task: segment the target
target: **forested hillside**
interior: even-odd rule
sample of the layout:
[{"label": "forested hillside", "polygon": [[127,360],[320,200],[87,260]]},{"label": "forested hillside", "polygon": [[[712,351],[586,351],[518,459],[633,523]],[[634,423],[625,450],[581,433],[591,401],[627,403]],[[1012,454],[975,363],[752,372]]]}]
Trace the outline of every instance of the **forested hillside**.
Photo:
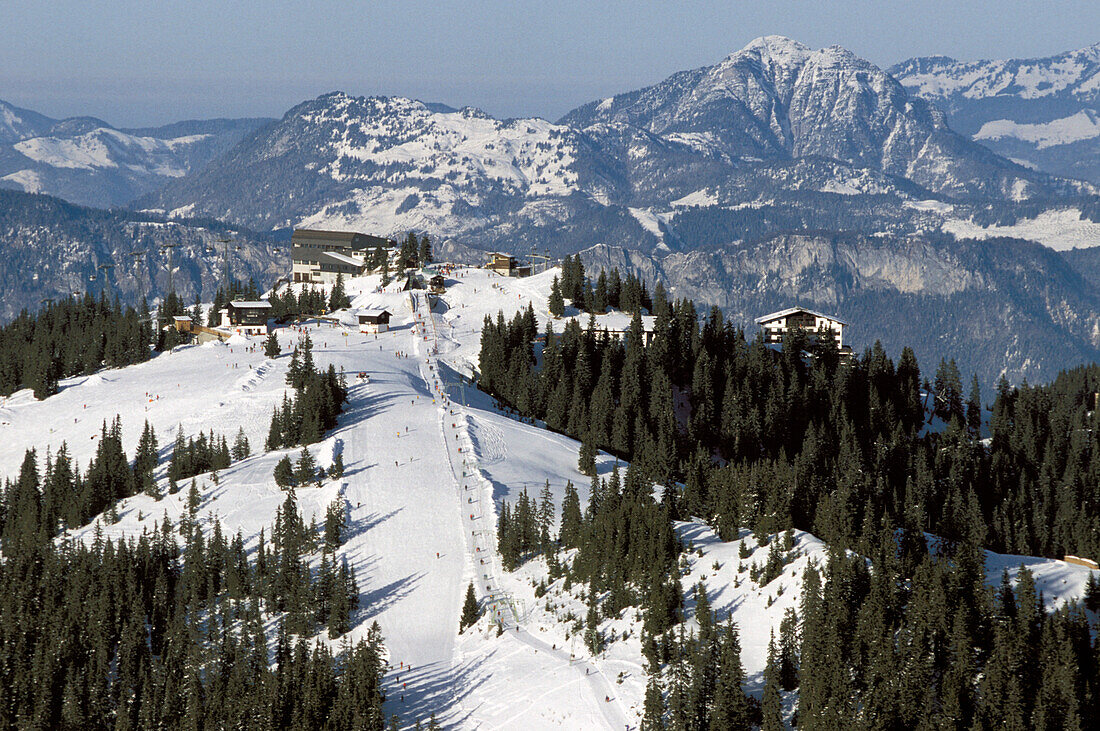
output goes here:
[{"label": "forested hillside", "polygon": [[[567,495],[558,545],[540,537],[541,503],[522,498],[500,517],[500,546],[512,568],[534,555],[546,555],[551,574],[588,584],[587,643],[599,649],[598,616],[616,616],[625,606],[643,606],[651,685],[643,728],[781,728],[780,692],[798,690],[798,725],[813,728],[949,726],[972,727],[1082,728],[1095,719],[1097,650],[1089,631],[1096,618],[1075,605],[1049,613],[1025,568],[1015,586],[1006,577],[996,593],[986,589],[982,549],[1043,556],[1100,555],[1096,526],[1100,520],[1100,365],[1063,372],[1051,385],[1011,387],[1005,380],[985,399],[975,378],[967,388],[953,360],[939,362],[932,376],[924,375],[909,348],[894,362],[878,344],[849,359],[841,358],[830,332],[789,333],[780,348],[748,336],[714,309],[700,322],[690,300],[670,301],[659,284],[653,293],[653,336],[648,342],[639,313],[648,296],[636,279],[617,298],[635,315],[624,343],[570,319],[559,335],[550,326],[540,335],[533,310],[483,323],[480,385],[524,415],[581,440],[580,469],[594,475],[587,512]],[[695,516],[712,525],[725,540],[736,540],[744,527],[772,546],[761,586],[779,574],[792,557],[776,535],[796,529],[814,532],[830,545],[829,563],[805,570],[800,609],[771,653],[761,705],[743,695],[736,627],[722,627],[698,592],[686,637],[678,592],[665,582],[682,547],[668,542],[668,521]],[[604,274],[594,287],[577,260],[568,260],[548,306],[553,313],[563,292],[581,307],[611,289]],[[631,462],[625,481],[595,478],[595,449],[607,450]],[[1100,587],[1093,585],[1086,602],[1094,612],[1100,605]],[[651,485],[667,485],[655,502]]]}]

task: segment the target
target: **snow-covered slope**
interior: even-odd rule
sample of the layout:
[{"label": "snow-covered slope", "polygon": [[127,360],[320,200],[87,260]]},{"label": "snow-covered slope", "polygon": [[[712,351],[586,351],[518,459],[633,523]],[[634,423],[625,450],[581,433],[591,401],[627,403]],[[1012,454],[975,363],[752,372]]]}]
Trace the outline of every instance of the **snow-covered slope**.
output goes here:
[{"label": "snow-covered slope", "polygon": [[640,226],[627,209],[664,208],[708,186],[718,190],[717,200],[729,206],[788,191],[871,194],[974,196],[1005,200],[1076,193],[1088,187],[1049,177],[1016,164],[952,132],[941,115],[876,66],[839,47],[814,50],[782,36],[758,38],[714,66],[680,72],[655,85],[584,105],[554,124],[536,119],[499,121],[475,109],[447,110],[404,98],[357,98],[334,92],[303,103],[202,172],[177,181],[142,203],[169,211],[193,204],[196,213],[231,219],[254,228],[279,228],[304,223],[388,232],[422,227],[447,235],[533,238],[537,229],[546,240],[546,229],[586,225],[590,216],[605,235],[625,216],[652,246],[660,238],[644,220]]},{"label": "snow-covered slope", "polygon": [[706,141],[713,151],[739,157],[777,158],[822,156],[909,179],[938,193],[1008,197],[1020,182],[1039,189],[1050,184],[968,142],[948,128],[942,116],[911,95],[887,73],[839,46],[815,50],[779,35],[759,38],[715,66],[684,72],[652,87],[586,105],[568,114],[562,121],[584,128],[597,123],[621,123],[639,127],[658,135],[689,135]]},{"label": "snow-covered slope", "polygon": [[[577,192],[599,196],[609,186],[590,159],[594,154],[574,130],[537,119],[500,121],[472,108],[445,112],[411,99],[372,97],[362,99],[335,92],[298,105],[262,135],[252,138],[204,174],[179,182],[155,200],[168,209],[192,203],[201,211],[220,217],[252,220],[266,228],[317,224],[390,233],[415,228],[451,235],[491,223],[494,217],[527,199],[566,197]],[[234,191],[252,190],[249,203],[234,200]],[[266,195],[281,196],[279,205],[269,206]]]},{"label": "snow-covered slope", "polygon": [[[457,269],[433,313],[422,292],[411,296],[393,285],[383,292],[376,277],[355,278],[347,285],[355,308],[383,306],[395,314],[389,333],[370,336],[340,325],[307,323],[318,366],[333,364],[349,373],[350,402],[336,429],[310,448],[323,468],[340,452],[346,475],[319,488],[299,488],[297,496],[307,524],[334,500],[343,500],[349,523],[348,540],[338,551],[356,569],[362,602],[351,637],[360,637],[375,619],[382,625],[392,667],[386,679],[387,707],[408,723],[434,714],[449,728],[622,728],[639,722],[645,686],[638,615],[633,609],[602,622],[602,633],[619,637],[600,657],[591,657],[576,636],[574,619],[584,615],[584,603],[558,581],[537,599],[533,585],[546,578],[546,563],[535,560],[513,574],[504,574],[494,550],[495,515],[501,499],[513,500],[523,488],[535,494],[547,480],[559,507],[566,482],[573,481],[586,501],[588,480],[576,471],[578,443],[501,413],[484,394],[464,386],[460,375],[476,364],[480,323],[486,314],[511,314],[531,304],[543,322],[553,270],[524,280],[507,279],[481,270]],[[208,429],[232,437],[243,426],[256,454],[213,476],[199,475],[201,526],[211,532],[215,518],[230,536],[240,530],[250,551],[285,497],[270,478],[276,461],[289,450],[260,453],[272,407],[283,398],[288,351],[300,334],[285,327],[277,331],[285,354],[273,360],[261,356],[258,340],[183,347],[138,365],[65,381],[61,393],[38,403],[23,391],[0,403],[0,474],[14,475],[27,447],[56,451],[63,440],[82,467],[92,456],[101,424],[121,412],[125,449],[132,454],[145,418],[154,426],[166,461],[177,427],[189,434]],[[720,617],[732,616],[740,628],[749,692],[760,693],[768,637],[789,607],[797,606],[802,571],[810,562],[824,563],[824,545],[810,534],[795,533],[791,561],[774,581],[761,586],[749,579],[750,566],[767,562],[768,548],[743,535],[751,556],[739,559],[739,542],[721,542],[705,524],[684,522],[676,530],[692,551],[684,557],[682,583],[686,595],[702,580]],[[185,490],[157,501],[143,494],[124,500],[115,525],[102,518],[69,534],[87,540],[99,529],[107,536],[135,536],[167,517],[177,524],[185,508]],[[1050,606],[1080,595],[1088,571],[1056,561],[988,554],[989,582],[1026,563]],[[459,604],[470,580],[484,599],[490,615],[462,636],[457,634]],[[606,476],[614,459],[600,454],[597,469]],[[499,618],[507,630],[499,636],[489,620]]]}]

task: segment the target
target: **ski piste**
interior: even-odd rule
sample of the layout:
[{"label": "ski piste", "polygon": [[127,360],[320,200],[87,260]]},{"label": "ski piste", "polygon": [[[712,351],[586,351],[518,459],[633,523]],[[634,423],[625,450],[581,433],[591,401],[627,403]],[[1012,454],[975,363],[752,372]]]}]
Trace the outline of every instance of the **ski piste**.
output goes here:
[{"label": "ski piste", "polygon": [[597,704],[609,728],[629,727],[628,717],[621,705],[620,696],[596,664],[575,657],[540,640],[523,629],[524,612],[517,599],[503,588],[503,569],[496,543],[496,513],[491,484],[477,465],[465,405],[455,403],[440,376],[439,357],[441,350],[439,326],[431,310],[428,294],[410,294],[417,302],[418,319],[426,356],[421,367],[421,374],[438,398],[442,430],[453,481],[458,488],[464,515],[468,520],[467,550],[475,575],[475,583],[483,600],[483,607],[502,631],[513,633],[519,641],[542,652],[554,655],[571,666],[599,701],[602,693],[603,702]]}]

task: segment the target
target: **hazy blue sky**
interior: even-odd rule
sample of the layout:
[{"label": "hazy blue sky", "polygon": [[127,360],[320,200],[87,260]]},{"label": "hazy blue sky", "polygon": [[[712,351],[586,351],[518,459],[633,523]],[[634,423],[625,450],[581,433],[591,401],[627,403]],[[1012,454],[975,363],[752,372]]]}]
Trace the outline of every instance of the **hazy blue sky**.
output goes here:
[{"label": "hazy blue sky", "polygon": [[480,107],[497,116],[536,115],[554,119],[582,102],[656,82],[677,70],[715,63],[759,35],[783,34],[815,47],[840,44],[884,67],[914,55],[942,54],[967,59],[1041,56],[1100,42],[1100,0],[1068,0],[979,2],[964,0],[754,0],[750,2],[617,2],[484,0],[480,2],[385,0],[367,3],[266,0],[176,1],[0,0],[0,26],[6,30],[0,49],[0,98],[57,117],[88,113],[120,126],[158,124],[185,118],[224,116],[279,116],[297,102],[337,88],[357,95],[388,94]]}]

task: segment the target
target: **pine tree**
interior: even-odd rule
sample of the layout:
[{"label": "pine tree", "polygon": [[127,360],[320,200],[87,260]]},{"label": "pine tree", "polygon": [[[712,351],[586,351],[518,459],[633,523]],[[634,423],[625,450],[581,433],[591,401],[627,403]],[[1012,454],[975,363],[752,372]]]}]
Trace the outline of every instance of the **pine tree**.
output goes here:
[{"label": "pine tree", "polygon": [[982,419],[982,413],[980,387],[976,373],[973,377],[970,393],[966,405],[966,421],[969,432],[973,437],[977,438],[981,437]]},{"label": "pine tree", "polygon": [[153,474],[159,460],[156,435],[151,425],[146,419],[143,429],[135,454],[134,465],[134,483],[138,488],[154,497],[160,497]]},{"label": "pine tree", "polygon": [[342,457],[342,452],[338,451],[334,457],[333,462],[328,471],[329,477],[337,479],[343,476],[345,469]]},{"label": "pine tree", "polygon": [[294,486],[296,482],[294,468],[289,457],[290,456],[284,455],[275,466],[273,476],[276,485],[284,489]]},{"label": "pine tree", "polygon": [[596,475],[596,464],[595,459],[597,450],[593,440],[593,435],[591,429],[586,429],[578,453],[578,469],[582,474],[589,475]]},{"label": "pine tree", "polygon": [[281,352],[280,344],[274,330],[268,334],[268,335],[264,342],[264,351],[265,357],[273,359],[278,357]]},{"label": "pine tree", "polygon": [[337,498],[327,507],[324,529],[324,549],[326,553],[333,553],[343,543],[345,524],[345,507],[343,498]]},{"label": "pine tree", "polygon": [[433,256],[430,241],[428,235],[424,235],[420,238],[417,256],[420,267],[423,267],[433,262]]},{"label": "pine tree", "polygon": [[769,642],[767,662],[764,676],[765,682],[763,698],[761,704],[763,720],[761,727],[765,731],[784,731],[786,727],[782,717],[781,698],[779,687],[780,683],[778,659],[773,635]]},{"label": "pine tree", "polygon": [[748,700],[742,688],[744,673],[740,658],[740,642],[737,630],[732,621],[723,628],[720,636],[717,660],[717,675],[715,684],[713,708],[711,712],[710,727],[716,731],[720,729],[747,729],[749,725],[749,711]]},{"label": "pine tree", "polygon": [[316,481],[319,485],[320,480],[316,461],[307,447],[303,447],[298,458],[294,474],[294,478],[298,485],[305,485]]},{"label": "pine tree", "polygon": [[603,640],[599,627],[598,601],[595,590],[590,583],[588,591],[588,609],[586,617],[584,637],[585,645],[593,655],[597,655],[603,650]]},{"label": "pine tree", "polygon": [[480,610],[473,583],[470,582],[466,593],[460,620],[460,633],[477,622],[480,615]]},{"label": "pine tree", "polygon": [[581,512],[579,495],[572,482],[568,482],[565,489],[562,506],[562,513],[559,534],[559,543],[565,549],[578,547],[581,536],[583,517]]},{"label": "pine tree", "polygon": [[245,459],[250,456],[250,445],[242,427],[241,426],[235,439],[232,451],[232,458],[237,461]]},{"label": "pine tree", "polygon": [[545,553],[551,551],[550,529],[554,526],[555,508],[549,482],[547,479],[539,497],[536,523],[539,536],[539,550]]},{"label": "pine tree", "polygon": [[639,731],[663,731],[666,727],[664,721],[664,714],[665,710],[663,696],[657,679],[656,668],[649,673],[644,700],[644,712]]},{"label": "pine tree", "polygon": [[330,312],[349,308],[351,304],[350,300],[345,291],[345,286],[342,272],[338,272],[335,282],[328,301],[328,309]]},{"label": "pine tree", "polygon": [[564,301],[559,280],[557,276],[552,279],[551,291],[549,297],[549,301],[548,305],[550,314],[555,317],[561,317],[564,313]]},{"label": "pine tree", "polygon": [[192,520],[196,517],[198,509],[201,504],[201,494],[198,488],[196,480],[192,478],[189,489],[187,501],[188,515]]}]

